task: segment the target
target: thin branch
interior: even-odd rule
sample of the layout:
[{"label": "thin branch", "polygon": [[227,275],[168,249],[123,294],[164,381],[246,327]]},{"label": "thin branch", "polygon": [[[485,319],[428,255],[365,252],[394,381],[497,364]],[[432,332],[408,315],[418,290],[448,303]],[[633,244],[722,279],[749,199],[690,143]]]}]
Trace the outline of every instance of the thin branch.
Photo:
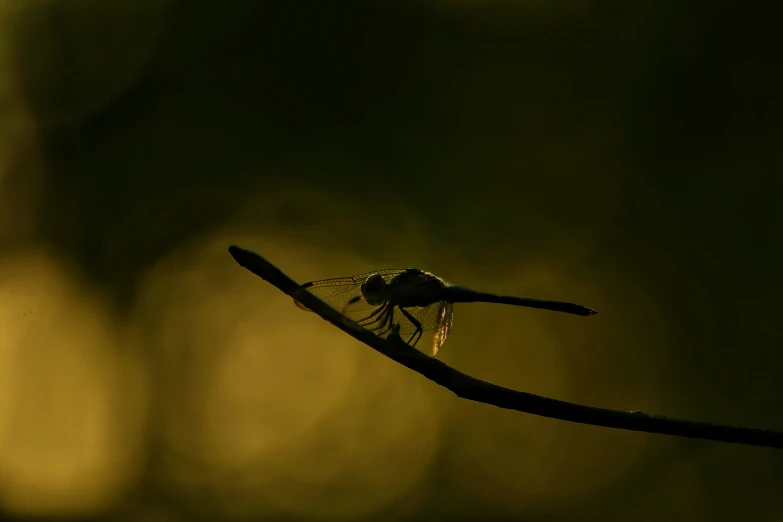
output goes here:
[{"label": "thin branch", "polygon": [[628,430],[767,447],[783,448],[783,432],[759,429],[754,429],[666,418],[647,414],[637,411],[628,412],[581,405],[543,397],[498,386],[466,375],[404,343],[399,337],[381,338],[348,319],[311,294],[301,289],[299,285],[262,257],[255,253],[232,245],[228,250],[240,265],[303,304],[310,310],[346,333],[389,358],[420,374],[455,393],[458,397],[499,407],[572,422]]}]

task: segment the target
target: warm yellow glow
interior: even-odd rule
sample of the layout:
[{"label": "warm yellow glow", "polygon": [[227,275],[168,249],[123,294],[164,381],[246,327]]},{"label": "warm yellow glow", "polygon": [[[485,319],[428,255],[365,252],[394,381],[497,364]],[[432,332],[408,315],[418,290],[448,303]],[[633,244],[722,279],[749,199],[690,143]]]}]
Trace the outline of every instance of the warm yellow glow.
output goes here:
[{"label": "warm yellow glow", "polygon": [[5,509],[29,515],[62,514],[92,514],[111,507],[133,480],[141,457],[139,444],[145,407],[145,381],[142,367],[129,350],[120,350],[121,341],[115,333],[104,300],[77,284],[78,276],[43,250],[27,251],[5,259],[0,266],[0,501]]},{"label": "warm yellow glow", "polygon": [[239,243],[263,253],[300,281],[345,269],[328,254],[285,242],[253,239],[264,236],[225,233],[172,254],[152,272],[143,286],[134,320],[134,332],[149,338],[165,373],[164,435],[172,453],[200,463],[205,474],[193,477],[173,459],[166,471],[184,487],[201,488],[210,483],[225,510],[262,514],[280,513],[344,517],[375,512],[416,486],[435,451],[440,417],[421,378],[389,362],[313,314],[304,314],[276,289],[236,265],[226,251],[226,244]]},{"label": "warm yellow glow", "polygon": [[[588,0],[423,0],[344,10],[342,3],[198,2],[163,0],[0,0],[0,518],[146,522],[284,520],[783,520],[781,463],[773,450],[574,424],[466,401],[351,338],[236,264],[226,250],[233,243],[255,250],[300,282],[415,267],[474,290],[579,303],[599,310],[593,318],[486,303],[457,303],[454,327],[427,330],[415,346],[465,374],[507,387],[582,404],[704,421],[781,430],[780,257],[775,237],[783,227],[780,144],[779,62],[768,43],[775,17],[740,7],[693,14],[668,3],[627,3],[619,10]],[[394,327],[385,335],[409,338],[413,330]]]}]

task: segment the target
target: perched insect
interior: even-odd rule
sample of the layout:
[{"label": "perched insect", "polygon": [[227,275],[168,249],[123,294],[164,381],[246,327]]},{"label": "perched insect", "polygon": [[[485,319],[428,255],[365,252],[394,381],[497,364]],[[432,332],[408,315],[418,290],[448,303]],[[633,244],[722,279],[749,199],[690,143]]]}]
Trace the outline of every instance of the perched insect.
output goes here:
[{"label": "perched insect", "polygon": [[[594,315],[596,311],[577,304],[500,295],[476,291],[459,285],[453,285],[434,275],[416,268],[382,270],[346,277],[315,281],[302,284],[301,288],[317,297],[345,316],[378,335],[385,338],[392,334],[399,335],[409,346],[415,346],[425,331],[435,330],[432,348],[433,356],[442,347],[453,325],[453,304],[463,302],[482,302],[506,304],[543,309],[585,316]],[[301,303],[295,300],[298,307],[307,310]]]}]

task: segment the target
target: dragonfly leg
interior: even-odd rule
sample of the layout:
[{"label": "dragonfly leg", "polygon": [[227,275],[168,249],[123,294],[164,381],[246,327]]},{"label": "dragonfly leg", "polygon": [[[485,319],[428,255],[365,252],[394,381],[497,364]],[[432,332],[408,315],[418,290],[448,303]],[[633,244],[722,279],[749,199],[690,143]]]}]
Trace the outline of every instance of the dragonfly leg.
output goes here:
[{"label": "dragonfly leg", "polygon": [[371,312],[368,316],[356,322],[363,326],[377,322],[380,319],[376,319],[368,323],[367,321],[374,318],[383,312],[387,306],[387,303],[382,306],[377,307],[372,313]]},{"label": "dragonfly leg", "polygon": [[400,306],[399,308],[401,312],[414,326],[416,330],[406,343],[414,347],[422,335],[423,331],[421,323],[406,310]]},{"label": "dragonfly leg", "polygon": [[387,303],[386,307],[386,311],[380,327],[379,328],[379,336],[390,331],[394,328],[393,321],[393,306],[389,306]]},{"label": "dragonfly leg", "polygon": [[380,335],[390,326],[391,314],[391,309],[387,303],[379,307],[379,314],[374,314],[379,316],[369,323],[363,324],[364,327],[371,331],[376,332],[380,331]]},{"label": "dragonfly leg", "polygon": [[366,328],[378,336],[383,336],[384,334],[394,332],[395,325],[397,329],[397,334],[399,337],[399,323],[393,325],[393,307],[387,304],[383,306],[384,312],[381,317],[376,320],[373,324],[380,323],[373,327],[366,326]]}]

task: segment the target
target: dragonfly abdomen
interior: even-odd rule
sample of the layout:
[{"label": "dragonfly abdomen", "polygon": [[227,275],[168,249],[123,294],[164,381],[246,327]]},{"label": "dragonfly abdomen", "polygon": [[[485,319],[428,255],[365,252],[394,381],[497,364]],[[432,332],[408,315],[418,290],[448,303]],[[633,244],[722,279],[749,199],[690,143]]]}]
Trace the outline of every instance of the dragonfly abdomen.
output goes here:
[{"label": "dragonfly abdomen", "polygon": [[585,316],[594,315],[596,311],[578,304],[564,302],[543,300],[539,299],[500,295],[476,291],[466,287],[455,285],[446,288],[443,292],[443,300],[451,303],[466,302],[480,302],[504,304],[549,310],[578,315]]}]

